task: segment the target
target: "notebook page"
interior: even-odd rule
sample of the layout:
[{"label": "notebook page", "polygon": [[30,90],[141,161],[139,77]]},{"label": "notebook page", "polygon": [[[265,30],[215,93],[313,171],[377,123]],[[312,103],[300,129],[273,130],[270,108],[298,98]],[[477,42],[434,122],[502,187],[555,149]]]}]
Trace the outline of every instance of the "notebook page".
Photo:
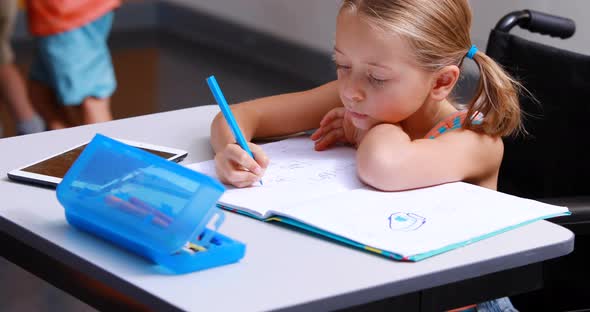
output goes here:
[{"label": "notebook page", "polygon": [[[336,193],[347,191],[363,187],[363,183],[357,178],[355,162],[355,150],[350,147],[340,146],[319,152],[314,150],[314,142],[308,137],[296,137],[280,141],[264,144],[262,148],[270,159],[270,163],[262,179],[263,183],[262,187],[258,182],[248,188],[236,188],[229,186],[218,202],[222,205],[252,213],[265,218],[276,212],[288,213],[285,208],[291,206],[295,203],[306,201]],[[216,178],[214,161],[186,165],[190,168]]]},{"label": "notebook page", "polygon": [[293,207],[289,212],[289,217],[307,224],[368,246],[395,253],[404,257],[408,257],[427,254],[429,256],[462,246],[530,221],[568,213],[568,208],[555,206],[494,191],[462,182],[457,182],[433,187],[401,192],[382,192],[366,189],[359,189],[306,202]]}]

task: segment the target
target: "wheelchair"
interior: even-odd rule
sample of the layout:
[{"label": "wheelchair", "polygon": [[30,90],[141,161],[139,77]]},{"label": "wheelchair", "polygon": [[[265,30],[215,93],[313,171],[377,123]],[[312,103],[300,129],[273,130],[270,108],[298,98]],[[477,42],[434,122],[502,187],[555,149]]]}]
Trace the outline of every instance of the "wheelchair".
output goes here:
[{"label": "wheelchair", "polygon": [[527,92],[521,92],[520,102],[526,134],[504,139],[505,152],[499,175],[498,191],[568,207],[573,215],[549,220],[572,230],[576,234],[574,251],[569,255],[548,261],[543,265],[544,287],[538,291],[511,297],[516,307],[524,311],[559,311],[585,309],[590,308],[590,299],[586,284],[590,279],[590,270],[586,268],[590,260],[590,162],[589,138],[590,132],[590,56],[561,49],[525,39],[509,33],[516,25],[529,31],[563,39],[571,37],[575,31],[575,23],[570,19],[529,10],[511,12],[500,20],[490,34],[486,53],[501,65],[526,88]]}]

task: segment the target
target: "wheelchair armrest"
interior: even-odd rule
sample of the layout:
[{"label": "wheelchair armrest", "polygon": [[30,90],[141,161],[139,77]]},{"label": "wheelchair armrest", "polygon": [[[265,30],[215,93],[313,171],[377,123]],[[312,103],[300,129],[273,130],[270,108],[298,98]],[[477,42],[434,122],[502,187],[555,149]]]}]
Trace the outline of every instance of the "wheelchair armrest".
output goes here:
[{"label": "wheelchair armrest", "polygon": [[590,234],[590,196],[578,196],[574,197],[539,198],[539,201],[550,204],[568,207],[572,214],[569,216],[565,216],[548,219],[550,221],[563,226],[573,231],[577,235],[586,235]]},{"label": "wheelchair armrest", "polygon": [[504,32],[509,32],[513,27],[517,25],[532,32],[559,38],[564,39],[571,37],[575,32],[575,22],[571,19],[544,13],[532,10],[521,10],[512,12],[506,15],[496,24],[495,29]]}]

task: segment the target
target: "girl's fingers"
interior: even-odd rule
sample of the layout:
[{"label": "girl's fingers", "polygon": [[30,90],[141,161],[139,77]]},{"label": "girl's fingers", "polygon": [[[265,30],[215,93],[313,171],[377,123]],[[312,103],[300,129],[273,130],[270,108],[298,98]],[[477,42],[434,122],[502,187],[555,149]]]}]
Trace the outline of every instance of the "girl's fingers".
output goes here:
[{"label": "girl's fingers", "polygon": [[245,187],[251,185],[259,179],[259,177],[253,173],[245,170],[240,166],[226,158],[225,158],[221,153],[215,156],[216,168],[215,166],[217,175],[222,183],[229,184],[233,185],[237,187]]},{"label": "girl's fingers", "polygon": [[326,134],[333,130],[342,128],[343,126],[343,119],[341,118],[337,119],[336,119],[322,127],[325,130],[323,130]]},{"label": "girl's fingers", "polygon": [[227,159],[231,162],[238,168],[243,168],[248,170],[252,172],[257,175],[262,173],[263,171],[260,165],[243,149],[239,145],[235,144],[231,144],[225,149],[224,153]]},{"label": "girl's fingers", "polygon": [[[216,172],[222,183],[230,184],[239,187],[244,187],[249,186],[258,181],[264,172],[263,168],[244,150],[238,144],[228,144],[226,148],[215,156]],[[259,147],[251,146],[259,153],[261,161],[266,164],[268,163],[264,154]]]},{"label": "girl's fingers", "polygon": [[263,170],[267,168],[270,161],[266,154],[264,152],[262,148],[258,145],[253,143],[249,143],[249,147],[251,150],[254,156],[255,160],[258,164]]},{"label": "girl's fingers", "polygon": [[[344,118],[346,110],[342,107],[338,107],[331,110],[325,115],[320,122],[320,127],[311,135],[311,139],[315,141],[316,140],[320,139],[327,133],[336,127],[340,127],[342,124],[340,120]],[[333,124],[335,120],[339,122],[337,124]]]},{"label": "girl's fingers", "polygon": [[322,137],[322,134],[323,132],[321,127],[317,129],[310,137],[311,139],[315,141],[316,140]]},{"label": "girl's fingers", "polygon": [[341,107],[339,107],[331,110],[324,116],[320,122],[320,126],[322,126],[326,124],[335,119],[344,117],[345,109]]},{"label": "girl's fingers", "polygon": [[333,120],[329,123],[325,124],[322,126],[315,132],[314,133],[311,138],[313,140],[317,140],[328,134],[330,132],[336,129],[342,128],[344,119],[340,118],[338,119]]},{"label": "girl's fingers", "polygon": [[231,184],[237,187],[245,187],[250,186],[259,180],[259,177],[251,172],[234,168],[234,170],[230,171],[228,175],[227,174],[227,179],[230,183]]},{"label": "girl's fingers", "polygon": [[333,130],[328,133],[315,143],[315,149],[318,151],[324,150],[338,142],[340,142],[344,141],[344,131],[341,127],[337,129]]}]

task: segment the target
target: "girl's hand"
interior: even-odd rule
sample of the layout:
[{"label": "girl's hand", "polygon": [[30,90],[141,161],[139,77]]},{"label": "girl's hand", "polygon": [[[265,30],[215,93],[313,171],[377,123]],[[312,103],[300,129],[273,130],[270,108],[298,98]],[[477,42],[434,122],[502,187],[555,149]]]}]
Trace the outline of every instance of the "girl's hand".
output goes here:
[{"label": "girl's hand", "polygon": [[319,151],[324,150],[337,143],[344,143],[352,145],[356,147],[359,145],[366,132],[357,128],[353,125],[348,113],[342,106],[331,110],[324,116],[320,123],[320,127],[312,134],[311,139],[315,141],[315,149]]},{"label": "girl's hand", "polygon": [[254,155],[254,159],[244,150],[237,144],[229,144],[222,150],[215,155],[215,166],[217,175],[223,184],[230,184],[237,187],[245,187],[250,186],[261,179],[270,161],[263,151],[261,147],[255,144],[248,142],[250,149]]}]

